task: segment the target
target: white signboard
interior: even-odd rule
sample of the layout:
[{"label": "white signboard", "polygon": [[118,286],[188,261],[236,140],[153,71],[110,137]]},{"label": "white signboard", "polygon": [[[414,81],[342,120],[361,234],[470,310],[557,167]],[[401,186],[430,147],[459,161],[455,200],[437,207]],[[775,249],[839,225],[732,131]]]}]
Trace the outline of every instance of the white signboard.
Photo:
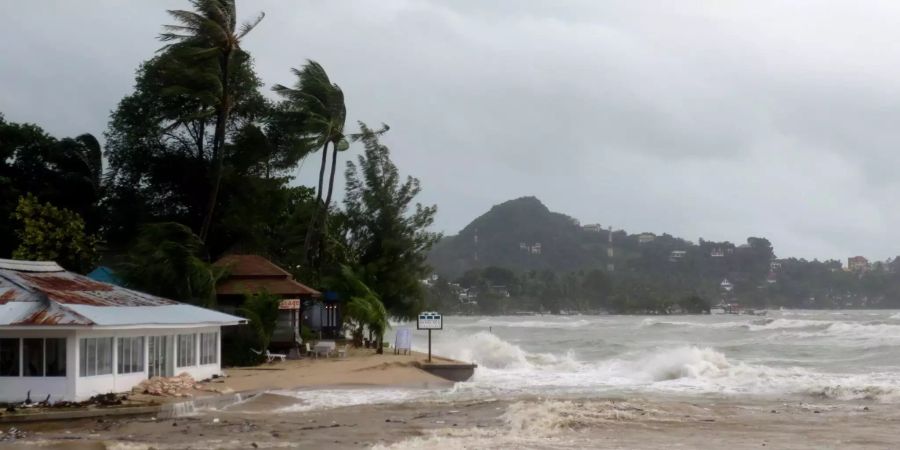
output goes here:
[{"label": "white signboard", "polygon": [[417,325],[417,329],[422,330],[442,330],[442,314],[435,312],[423,312],[418,315]]}]

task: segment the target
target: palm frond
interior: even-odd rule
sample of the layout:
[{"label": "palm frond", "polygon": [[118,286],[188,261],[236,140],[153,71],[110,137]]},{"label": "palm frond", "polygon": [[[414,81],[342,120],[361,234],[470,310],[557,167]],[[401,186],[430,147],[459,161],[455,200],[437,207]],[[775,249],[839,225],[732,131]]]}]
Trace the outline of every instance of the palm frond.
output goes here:
[{"label": "palm frond", "polygon": [[252,21],[246,22],[242,25],[238,34],[237,35],[238,39],[242,39],[244,37],[258,25],[262,21],[265,16],[265,12],[260,12],[256,19]]}]

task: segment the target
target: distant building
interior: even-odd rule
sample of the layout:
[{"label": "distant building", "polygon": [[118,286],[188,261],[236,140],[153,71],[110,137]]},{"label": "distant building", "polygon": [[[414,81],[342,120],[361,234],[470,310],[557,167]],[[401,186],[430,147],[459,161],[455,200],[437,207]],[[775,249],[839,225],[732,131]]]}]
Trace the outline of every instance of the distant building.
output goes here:
[{"label": "distant building", "polygon": [[725,291],[729,292],[733,290],[733,284],[727,279],[723,279],[721,283],[720,284],[720,288]]},{"label": "distant building", "polygon": [[599,224],[587,224],[582,226],[582,230],[589,232],[594,232],[598,233],[602,231],[603,231],[603,227]]},{"label": "distant building", "polygon": [[848,258],[848,270],[852,272],[866,272],[869,268],[869,262],[865,257],[861,256],[856,256]]},{"label": "distant building", "polygon": [[686,256],[687,252],[683,250],[675,250],[670,253],[670,261],[674,262],[682,260],[685,256]]},{"label": "distant building", "polygon": [[772,271],[776,271],[780,269],[781,269],[782,265],[781,262],[777,261],[771,261],[770,264],[770,270]]},{"label": "distant building", "polygon": [[710,256],[714,258],[720,258],[725,256],[725,250],[721,247],[715,247],[710,251]]},{"label": "distant building", "polygon": [[522,241],[519,245],[519,249],[529,254],[536,255],[540,255],[542,252],[542,244],[540,243],[529,244]]},{"label": "distant building", "polygon": [[656,237],[655,234],[651,233],[643,233],[638,236],[638,243],[640,244],[644,244],[649,243],[654,241]]}]

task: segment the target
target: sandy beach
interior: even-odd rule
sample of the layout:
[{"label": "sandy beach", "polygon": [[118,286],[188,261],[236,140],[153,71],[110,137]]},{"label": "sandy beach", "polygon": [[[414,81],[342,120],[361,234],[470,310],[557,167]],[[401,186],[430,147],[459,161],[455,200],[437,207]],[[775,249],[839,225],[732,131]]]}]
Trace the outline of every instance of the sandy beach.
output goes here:
[{"label": "sandy beach", "polygon": [[[410,355],[394,355],[388,350],[382,355],[375,354],[373,350],[363,349],[350,349],[347,358],[307,358],[267,364],[251,368],[237,368],[225,369],[226,378],[212,385],[236,392],[264,389],[290,389],[320,386],[389,386],[418,388],[449,387],[452,383],[416,368],[416,363],[427,361],[427,356],[414,352]],[[453,362],[447,358],[433,357],[434,361]]]}]

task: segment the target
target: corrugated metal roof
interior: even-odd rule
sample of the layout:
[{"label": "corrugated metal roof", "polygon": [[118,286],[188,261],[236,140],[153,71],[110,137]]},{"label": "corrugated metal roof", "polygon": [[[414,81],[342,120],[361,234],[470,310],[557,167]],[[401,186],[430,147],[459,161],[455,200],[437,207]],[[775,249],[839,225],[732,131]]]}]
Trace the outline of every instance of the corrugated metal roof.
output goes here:
[{"label": "corrugated metal roof", "polygon": [[114,308],[86,305],[68,305],[69,309],[85,317],[89,317],[94,324],[102,326],[152,324],[157,325],[185,325],[203,323],[215,323],[219,324],[230,323],[238,324],[244,319],[220,312],[185,304],[173,304],[175,305],[129,307],[126,315],[121,313],[121,308]]},{"label": "corrugated metal roof", "polygon": [[0,269],[4,269],[28,272],[58,272],[65,270],[55,262],[51,261],[30,261],[18,260],[0,259]]},{"label": "corrugated metal roof", "polygon": [[70,325],[87,326],[120,326],[172,324],[184,325],[193,324],[215,324],[226,325],[244,322],[242,318],[186,304],[101,282],[64,270],[40,272],[29,270],[0,269],[0,326]]}]

